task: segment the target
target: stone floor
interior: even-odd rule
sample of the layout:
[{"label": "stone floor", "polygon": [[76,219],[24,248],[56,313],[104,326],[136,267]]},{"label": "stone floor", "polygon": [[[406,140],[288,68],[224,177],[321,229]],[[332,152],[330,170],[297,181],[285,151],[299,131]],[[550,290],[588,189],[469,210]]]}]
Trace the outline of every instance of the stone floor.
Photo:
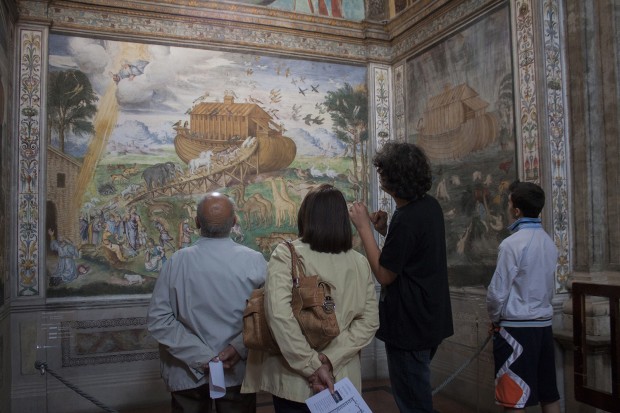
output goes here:
[{"label": "stone floor", "polygon": [[[376,413],[399,413],[391,393],[391,388],[388,380],[364,380],[363,386],[362,396],[372,411]],[[454,401],[438,394],[434,398],[434,409],[439,413],[474,413],[474,411],[465,407]],[[260,393],[257,399],[257,413],[274,413],[270,394]],[[123,410],[119,413],[169,413],[169,407],[167,404],[162,406],[153,406],[129,410]]]}]

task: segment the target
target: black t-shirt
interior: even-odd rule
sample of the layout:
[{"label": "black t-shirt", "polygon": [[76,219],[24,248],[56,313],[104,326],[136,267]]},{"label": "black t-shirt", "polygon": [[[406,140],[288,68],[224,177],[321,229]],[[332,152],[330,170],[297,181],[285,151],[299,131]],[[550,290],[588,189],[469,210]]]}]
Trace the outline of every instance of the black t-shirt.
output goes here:
[{"label": "black t-shirt", "polygon": [[396,210],[389,225],[387,236],[379,259],[381,266],[397,274],[395,281],[390,285],[383,287],[379,304],[380,316],[380,326],[376,336],[383,341],[404,350],[423,350],[439,345],[443,339],[453,334],[452,316],[447,271],[445,232],[442,208],[436,199],[428,194]]}]

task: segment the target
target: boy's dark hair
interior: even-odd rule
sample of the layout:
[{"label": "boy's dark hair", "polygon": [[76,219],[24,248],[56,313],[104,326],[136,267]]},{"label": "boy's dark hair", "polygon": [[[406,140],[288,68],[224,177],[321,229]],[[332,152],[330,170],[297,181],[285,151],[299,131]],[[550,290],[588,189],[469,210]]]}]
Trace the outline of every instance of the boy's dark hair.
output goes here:
[{"label": "boy's dark hair", "polygon": [[521,182],[517,180],[509,185],[510,198],[514,207],[520,209],[524,217],[537,218],[544,207],[545,201],[545,194],[543,189],[539,185],[529,182]]},{"label": "boy's dark hair", "polygon": [[341,191],[330,185],[324,184],[308,192],[302,202],[298,214],[298,232],[302,241],[309,244],[312,250],[319,252],[332,253],[346,252],[352,248],[352,230],[346,201]]},{"label": "boy's dark hair", "polygon": [[377,169],[381,179],[381,186],[395,197],[406,200],[411,200],[422,197],[425,193],[429,191],[432,185],[432,177],[430,164],[427,157],[421,149],[412,143],[396,142],[388,142],[377,152],[373,158],[373,164]]}]

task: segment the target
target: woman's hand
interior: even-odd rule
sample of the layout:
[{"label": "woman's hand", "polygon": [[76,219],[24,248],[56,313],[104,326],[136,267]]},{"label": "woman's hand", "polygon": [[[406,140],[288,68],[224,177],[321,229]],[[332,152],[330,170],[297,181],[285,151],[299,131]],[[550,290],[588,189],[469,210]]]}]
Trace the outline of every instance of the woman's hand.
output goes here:
[{"label": "woman's hand", "polygon": [[322,391],[326,388],[330,389],[330,393],[334,393],[335,378],[333,374],[333,368],[329,359],[323,353],[319,354],[319,359],[322,363],[320,367],[308,378],[309,386],[313,391],[315,393]]}]

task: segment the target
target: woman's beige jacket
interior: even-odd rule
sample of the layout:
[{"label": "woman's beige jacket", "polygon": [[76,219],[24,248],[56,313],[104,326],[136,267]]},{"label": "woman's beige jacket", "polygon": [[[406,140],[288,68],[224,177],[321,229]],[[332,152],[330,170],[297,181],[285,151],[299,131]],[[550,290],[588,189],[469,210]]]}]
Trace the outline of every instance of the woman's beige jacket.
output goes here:
[{"label": "woman's beige jacket", "polygon": [[[282,351],[282,355],[272,355],[250,350],[248,357],[245,377],[241,392],[266,391],[279,397],[302,403],[313,394],[308,385],[308,379],[321,365],[317,352],[308,345],[291,310],[292,288],[290,251],[285,244],[279,244],[270,259],[265,287],[266,311],[271,330]],[[319,274],[321,278],[332,286],[332,296],[336,304],[336,312],[340,333],[322,352],[332,363],[336,380],[348,377],[361,393],[361,371],[360,352],[373,338],[379,323],[375,284],[368,262],[364,256],[353,250],[337,254],[321,253],[311,250],[309,245],[295,239],[294,244],[305,265],[307,275]]]}]

